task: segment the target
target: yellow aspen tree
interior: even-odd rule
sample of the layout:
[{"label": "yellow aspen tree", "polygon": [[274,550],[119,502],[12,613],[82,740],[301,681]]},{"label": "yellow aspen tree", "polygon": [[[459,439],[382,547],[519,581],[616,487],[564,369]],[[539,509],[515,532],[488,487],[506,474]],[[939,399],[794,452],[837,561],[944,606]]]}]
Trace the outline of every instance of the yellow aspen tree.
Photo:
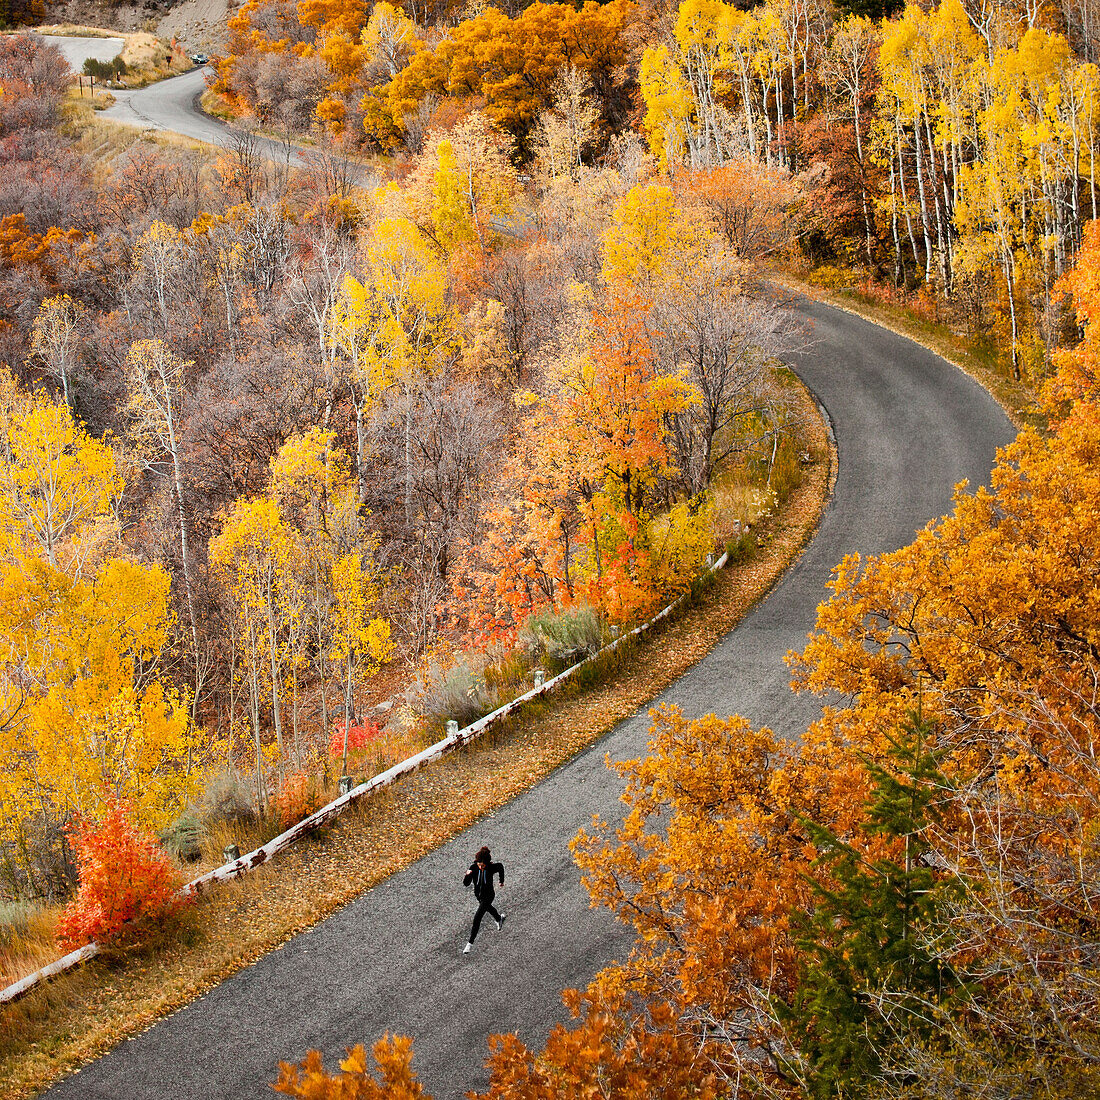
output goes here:
[{"label": "yellow aspen tree", "polygon": [[869,194],[864,169],[867,143],[865,134],[869,121],[864,118],[863,102],[866,90],[868,64],[880,40],[879,32],[870,19],[851,13],[835,30],[824,59],[824,71],[827,78],[833,80],[846,94],[851,111],[857,158],[860,169],[860,190],[864,230],[865,251],[868,265],[874,265],[872,211],[875,197]]},{"label": "yellow aspen tree", "polygon": [[784,92],[784,75],[786,67],[787,47],[786,28],[776,11],[766,4],[751,23],[745,25],[743,33],[751,50],[753,71],[759,86],[761,98],[761,114],[765,128],[765,163],[770,167],[776,165],[791,168],[786,125],[787,108]]},{"label": "yellow aspen tree", "polygon": [[272,461],[270,492],[285,519],[296,531],[301,552],[297,560],[301,577],[300,589],[304,595],[321,702],[322,727],[327,734],[330,728],[327,690],[334,639],[334,620],[337,610],[334,594],[333,563],[359,545],[359,514],[355,480],[350,475],[346,456],[333,445],[333,433],[314,428],[287,441]]},{"label": "yellow aspen tree", "polygon": [[358,677],[372,674],[391,654],[389,622],[382,617],[371,617],[370,613],[380,591],[377,581],[365,567],[364,558],[358,551],[340,557],[332,562],[333,626],[333,657],[344,665],[344,732],[341,774],[347,775],[348,732],[352,724],[354,688]]},{"label": "yellow aspen tree", "polygon": [[110,521],[124,486],[111,447],[93,439],[76,423],[67,405],[59,405],[42,396],[16,395],[9,384],[0,414],[5,446],[0,454],[0,526],[7,554],[41,556],[53,568],[78,570],[82,558],[81,535],[89,532],[93,521]]},{"label": "yellow aspen tree", "polygon": [[98,813],[106,796],[131,798],[144,825],[165,825],[195,792],[204,747],[188,720],[186,701],[160,682],[157,666],[171,620],[167,599],[169,578],[163,569],[125,560],[114,510],[124,486],[111,446],[90,439],[75,423],[67,405],[20,393],[9,375],[0,380],[0,681],[5,691],[0,733],[0,799],[7,811],[4,827],[16,850],[33,833],[45,845],[55,824],[74,812]]},{"label": "yellow aspen tree", "polygon": [[463,181],[451,141],[444,138],[437,147],[437,166],[433,177],[431,217],[433,236],[444,252],[448,255],[478,239],[477,228],[463,192]]},{"label": "yellow aspen tree", "polygon": [[[929,144],[928,118],[932,108],[926,76],[931,18],[911,3],[884,36],[879,53],[883,96],[887,98],[887,112],[893,121],[899,179],[908,218],[910,209],[917,213],[922,234],[925,283],[931,284],[937,264],[942,286],[946,284],[945,256],[942,218],[934,189],[930,193],[929,161],[935,155]],[[933,231],[932,206],[940,218],[938,236]],[[910,150],[912,154],[912,171],[906,172]],[[912,201],[909,197],[911,187],[917,191]]]},{"label": "yellow aspen tree", "polygon": [[609,285],[630,286],[650,301],[656,301],[666,286],[678,286],[685,275],[698,267],[712,241],[712,231],[680,206],[672,189],[665,184],[645,184],[632,187],[613,210],[611,225],[604,234],[603,278]]},{"label": "yellow aspen tree", "polygon": [[406,218],[383,218],[372,227],[363,247],[363,281],[350,275],[345,278],[332,313],[331,340],[339,349],[347,370],[347,382],[355,406],[357,446],[356,458],[361,502],[365,497],[364,473],[367,454],[366,422],[368,414],[388,386],[408,379],[414,372],[429,369],[435,356],[455,339],[458,325],[447,303],[447,276],[418,226]]},{"label": "yellow aspen tree", "polygon": [[361,32],[361,43],[368,53],[373,63],[381,66],[391,79],[403,69],[411,56],[421,49],[423,44],[417,34],[416,25],[401,8],[382,0],[372,6],[366,27]]},{"label": "yellow aspen tree", "polygon": [[[35,698],[29,706],[26,737],[33,749],[34,771],[53,805],[66,811],[98,812],[106,795],[131,799],[143,824],[161,827],[181,811],[196,788],[194,772],[188,776],[187,761],[196,744],[185,700],[144,670],[162,651],[171,618],[167,602],[169,579],[164,569],[110,558],[88,581],[74,581],[59,572],[23,564],[8,570],[4,585],[8,615],[4,616],[3,633],[34,677]],[[16,597],[41,613],[33,617],[19,615],[13,604]]]},{"label": "yellow aspen tree", "polygon": [[262,689],[268,688],[278,755],[277,766],[281,778],[284,762],[284,746],[281,693],[283,664],[286,656],[286,625],[294,555],[298,552],[291,532],[284,523],[275,502],[262,497],[239,501],[225,518],[220,532],[210,541],[210,559],[241,623],[245,662],[248,675],[256,764],[257,797],[262,807],[265,800],[260,712]]},{"label": "yellow aspen tree", "polygon": [[183,233],[158,219],[141,236],[134,248],[133,263],[136,274],[148,284],[154,299],[163,334],[168,335],[170,316],[174,308],[172,281],[182,269],[185,245]]},{"label": "yellow aspen tree", "polygon": [[[495,225],[512,217],[519,190],[516,174],[510,160],[511,140],[484,114],[475,110],[445,136],[439,135],[429,142],[406,186],[404,194],[412,220],[446,254],[464,247],[490,248],[499,237]],[[441,239],[435,237],[437,221],[444,235]]]},{"label": "yellow aspen tree", "polygon": [[687,146],[687,126],[693,112],[690,90],[667,46],[662,45],[644,50],[639,73],[639,80],[646,109],[643,123],[651,150],[663,171],[670,171],[683,162]]},{"label": "yellow aspen tree", "polygon": [[31,351],[44,365],[48,373],[60,380],[65,403],[71,407],[73,403],[72,388],[73,376],[80,362],[83,331],[87,318],[87,309],[82,303],[63,293],[43,301],[32,327],[31,340]]},{"label": "yellow aspen tree", "polygon": [[596,138],[600,111],[592,96],[592,84],[588,75],[574,66],[570,66],[556,84],[553,103],[541,116],[535,129],[532,145],[541,170],[547,181],[565,175],[576,181],[584,153]]}]

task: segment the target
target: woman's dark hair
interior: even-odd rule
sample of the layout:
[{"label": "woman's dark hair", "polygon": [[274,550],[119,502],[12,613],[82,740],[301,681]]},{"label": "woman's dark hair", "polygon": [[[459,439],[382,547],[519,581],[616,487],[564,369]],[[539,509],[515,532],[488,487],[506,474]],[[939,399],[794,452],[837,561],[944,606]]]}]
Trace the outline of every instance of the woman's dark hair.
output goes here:
[{"label": "woman's dark hair", "polygon": [[491,854],[490,849],[486,846],[482,846],[478,851],[475,857],[475,862],[489,864],[491,861]]}]

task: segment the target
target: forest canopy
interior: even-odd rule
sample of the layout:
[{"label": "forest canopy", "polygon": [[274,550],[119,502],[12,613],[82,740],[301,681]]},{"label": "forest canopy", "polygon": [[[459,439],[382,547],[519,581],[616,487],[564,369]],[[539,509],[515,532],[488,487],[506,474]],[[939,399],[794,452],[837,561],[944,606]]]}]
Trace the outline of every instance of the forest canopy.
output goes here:
[{"label": "forest canopy", "polygon": [[[1092,1096],[1097,1086],[1097,557],[1100,442],[1096,385],[1098,16],[1085,3],[850,5],[804,0],[479,4],[249,0],[233,16],[212,91],[242,124],[236,142],[210,156],[141,139],[96,143],[57,49],[31,35],[0,35],[0,797],[0,884],[6,898],[63,899],[76,887],[72,847],[100,850],[76,824],[103,819],[119,838],[153,831],[182,853],[192,817],[282,824],[309,811],[313,777],[379,767],[517,687],[535,663],[574,660],[687,590],[722,539],[718,489],[740,491],[739,538],[797,484],[799,426],[774,365],[806,338],[763,281],[772,262],[947,324],[1038,397],[1048,426],[1028,429],[1000,457],[989,489],[959,493],[953,510],[896,553],[841,562],[806,648],[790,658],[796,688],[826,693],[833,704],[797,744],[733,717],[656,712],[649,755],[625,765],[626,817],[586,828],[573,847],[591,895],[636,928],[637,950],[567,999],[576,1016],[536,1054],[512,1036],[495,1040],[489,1098],[575,1093],[806,1096]],[[300,145],[304,168],[264,160],[257,130]],[[384,1070],[406,1082],[411,1048],[403,1040],[377,1048]],[[361,1050],[343,1072],[366,1080]]]}]

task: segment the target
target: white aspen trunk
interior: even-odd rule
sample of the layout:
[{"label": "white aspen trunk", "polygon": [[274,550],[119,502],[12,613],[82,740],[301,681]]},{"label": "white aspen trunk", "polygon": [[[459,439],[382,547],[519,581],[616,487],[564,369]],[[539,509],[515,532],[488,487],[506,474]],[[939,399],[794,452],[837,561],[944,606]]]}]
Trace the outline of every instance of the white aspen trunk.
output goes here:
[{"label": "white aspen trunk", "polygon": [[470,157],[467,169],[467,195],[470,206],[472,223],[480,245],[484,244],[480,222],[476,193],[474,185],[474,158]]},{"label": "white aspen trunk", "polygon": [[789,56],[790,68],[790,72],[792,80],[792,93],[791,97],[792,109],[792,115],[796,112],[798,99],[797,82],[797,52],[795,39],[792,36]]},{"label": "white aspen trunk", "polygon": [[930,224],[925,194],[922,151],[922,144],[919,120],[914,118],[913,132],[915,155],[915,168],[925,248],[925,274],[926,282],[931,283],[932,279],[932,263],[933,259]]},{"label": "white aspen trunk", "polygon": [[235,359],[237,354],[235,322],[228,266],[225,267],[224,277],[220,279],[222,284],[225,303],[227,330],[231,351]]},{"label": "white aspen trunk", "polygon": [[744,64],[739,55],[740,65],[743,102],[743,112],[745,116],[745,122],[751,156],[754,161],[758,160],[758,152],[755,133],[755,123],[752,106],[752,88],[751,81]]},{"label": "white aspen trunk", "polygon": [[1092,220],[1096,219],[1098,215],[1097,193],[1095,165],[1095,137],[1092,116],[1093,110],[1092,97],[1090,93],[1089,114],[1089,137],[1088,141],[1090,166],[1089,171],[1089,178]]},{"label": "white aspen trunk", "polygon": [[233,746],[234,733],[236,728],[236,711],[238,696],[236,685],[237,649],[236,633],[231,626],[230,641],[231,650],[230,654],[228,692],[228,721],[227,744],[227,766],[232,766]]},{"label": "white aspen trunk", "polygon": [[329,735],[329,717],[327,709],[326,675],[325,656],[325,643],[319,595],[319,581],[315,565],[314,570],[315,602],[314,606],[316,630],[319,683],[323,733],[326,739]]},{"label": "white aspen trunk", "polygon": [[765,82],[763,77],[761,77],[761,84],[763,96],[763,115],[765,122],[766,133],[765,134],[766,145],[765,152],[765,166],[771,168],[772,144],[773,144],[771,118],[768,107],[769,87],[769,83]]},{"label": "white aspen trunk", "polygon": [[862,145],[861,124],[861,113],[859,103],[860,90],[858,73],[855,74],[852,89],[852,99],[855,137],[860,174],[860,185],[862,210],[865,232],[865,245],[869,268],[873,266],[873,235],[864,170],[864,161]]},{"label": "white aspen trunk", "polygon": [[404,497],[405,521],[407,526],[411,526],[412,507],[411,442],[411,427],[412,419],[411,396],[410,387],[405,382],[406,396],[405,434],[404,443],[405,473],[405,490]]},{"label": "white aspen trunk", "polygon": [[195,663],[195,689],[191,708],[193,724],[197,723],[197,710],[200,685],[200,656],[189,562],[189,540],[183,496],[182,473],[175,433],[174,414],[170,389],[166,382],[165,386],[166,402],[166,420],[169,446],[173,467],[175,493],[177,502],[181,552],[181,570],[183,574],[186,603],[192,641],[192,652]]},{"label": "white aspen trunk", "polygon": [[283,779],[284,757],[284,747],[279,688],[279,672],[276,655],[275,610],[273,604],[273,595],[270,577],[267,582],[267,610],[272,713],[278,751],[277,774],[281,785]]},{"label": "white aspen trunk", "polygon": [[891,208],[891,227],[895,253],[895,286],[899,283],[901,276],[901,252],[897,213],[897,205],[895,171],[892,157],[890,168]]},{"label": "white aspen trunk", "polygon": [[951,174],[949,161],[950,153],[950,142],[942,149],[942,181],[941,185],[943,196],[945,228],[945,238],[944,242],[947,256],[947,266],[949,278],[953,287],[954,259],[953,224],[954,211],[949,184],[949,179]]},{"label": "white aspen trunk", "polygon": [[344,733],[342,759],[342,775],[347,776],[348,741],[351,722],[351,710],[353,675],[353,654],[349,636],[346,669],[346,677],[344,707],[345,715]]},{"label": "white aspen trunk", "polygon": [[250,668],[250,694],[251,714],[254,738],[258,811],[262,818],[266,804],[266,791],[262,766],[262,746],[259,715],[260,700],[259,702],[260,690],[258,672],[258,646],[255,636],[255,623],[250,621],[249,628],[250,658],[249,664]]},{"label": "white aspen trunk", "polygon": [[937,238],[937,257],[940,271],[941,285],[944,294],[949,292],[944,223],[941,209],[936,164],[936,151],[927,114],[922,112],[925,135],[928,143],[930,183],[934,204]]},{"label": "white aspen trunk", "polygon": [[355,407],[357,451],[356,456],[356,469],[359,505],[364,505],[367,493],[365,476],[366,442],[363,402],[358,398],[352,386],[352,396]]},{"label": "white aspen trunk", "polygon": [[908,236],[911,246],[914,264],[919,266],[919,256],[909,208],[908,197],[905,181],[903,149],[901,143],[901,132],[900,121],[895,114],[895,124],[898,154],[898,163],[899,181]]},{"label": "white aspen trunk", "polygon": [[783,119],[784,105],[782,85],[782,74],[777,66],[775,72],[776,94],[776,130],[780,153],[780,163],[789,170],[790,166],[787,154],[787,142]]},{"label": "white aspen trunk", "polygon": [[297,659],[295,661],[293,672],[292,701],[292,736],[296,763],[300,772],[303,768],[303,764],[299,736],[299,702],[298,669]]},{"label": "white aspen trunk", "polygon": [[1020,381],[1020,374],[1018,348],[1018,334],[1017,319],[1014,301],[1014,264],[1012,256],[1002,229],[1001,236],[1001,249],[1002,267],[1007,286],[1011,331],[1011,362],[1012,376],[1015,381]]}]

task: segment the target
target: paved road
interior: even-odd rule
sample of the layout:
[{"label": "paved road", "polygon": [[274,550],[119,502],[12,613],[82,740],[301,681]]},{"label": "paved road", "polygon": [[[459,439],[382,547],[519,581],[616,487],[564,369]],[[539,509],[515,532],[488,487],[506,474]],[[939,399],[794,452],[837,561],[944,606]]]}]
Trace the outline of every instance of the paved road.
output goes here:
[{"label": "paved road", "polygon": [[120,54],[125,44],[123,39],[114,37],[106,38],[50,35],[39,35],[41,39],[59,48],[74,73],[81,73],[85,61],[92,58],[104,62],[112,61]]},{"label": "paved road", "polygon": [[[111,91],[117,103],[100,113],[105,118],[144,129],[175,133],[214,145],[229,147],[239,138],[241,131],[202,111],[197,104],[206,87],[206,68],[196,68],[184,74],[160,81],[142,89]],[[255,140],[261,153],[276,164],[302,167],[304,162],[296,153],[280,142],[256,135]]]},{"label": "paved road", "polygon": [[[422,1082],[438,1098],[456,1098],[488,1081],[482,1065],[488,1033],[515,1031],[529,1044],[540,1044],[554,1021],[565,1018],[558,991],[585,983],[598,968],[629,950],[629,939],[604,912],[590,912],[567,843],[593,812],[616,816],[621,785],[603,766],[604,753],[625,759],[641,752],[648,724],[644,711],[505,808],[182,1010],[49,1091],[52,1100],[193,1100],[257,1100],[268,1095],[277,1059],[297,1060],[315,1046],[333,1067],[345,1044],[370,1043],[387,1029],[413,1035]],[[987,481],[996,448],[1014,435],[1006,417],[981,388],[933,355],[900,338],[827,306],[803,301],[797,307],[816,324],[817,345],[793,363],[832,416],[839,449],[838,482],[818,534],[795,568],[734,632],[660,698],[680,705],[690,714],[737,712],[797,737],[817,711],[816,700],[790,693],[783,655],[803,642],[833,565],[850,551],[880,552],[904,545],[927,520],[948,510],[954,484],[965,477],[975,484]],[[471,908],[459,877],[479,844],[488,843],[509,869],[500,903],[510,917],[503,933],[484,928],[472,957],[460,956]]]}]

